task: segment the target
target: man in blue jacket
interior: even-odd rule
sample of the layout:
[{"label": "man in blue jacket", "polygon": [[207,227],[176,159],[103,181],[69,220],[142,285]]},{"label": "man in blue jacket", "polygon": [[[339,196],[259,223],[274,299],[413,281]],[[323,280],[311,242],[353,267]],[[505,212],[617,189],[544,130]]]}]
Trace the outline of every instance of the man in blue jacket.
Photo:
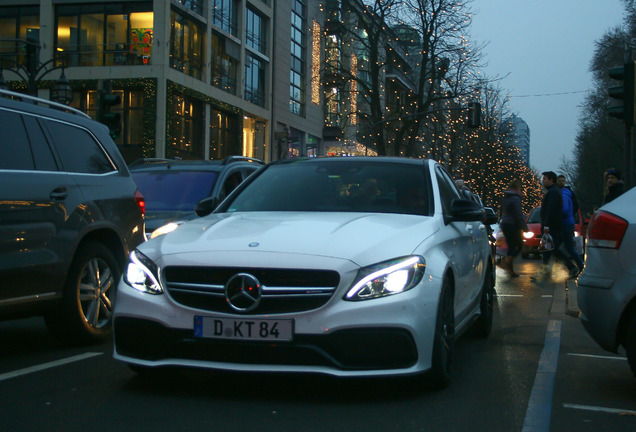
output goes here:
[{"label": "man in blue jacket", "polygon": [[578,210],[578,203],[574,193],[566,184],[566,180],[564,175],[557,176],[557,185],[561,190],[563,202],[562,218],[561,239],[564,246],[569,255],[573,258],[578,270],[570,269],[570,279],[576,278],[583,269],[584,264],[579,254],[576,249],[574,235],[576,221]]},{"label": "man in blue jacket", "polygon": [[562,223],[563,199],[561,189],[556,185],[557,175],[552,171],[547,171],[542,173],[542,183],[547,192],[543,198],[540,212],[541,218],[541,225],[542,235],[548,233],[552,236],[554,244],[554,250],[543,254],[543,262],[538,277],[543,278],[548,277],[551,271],[550,259],[552,255],[563,263],[568,269],[570,277],[576,277],[578,270],[570,260],[560,249],[562,242],[561,233]]}]

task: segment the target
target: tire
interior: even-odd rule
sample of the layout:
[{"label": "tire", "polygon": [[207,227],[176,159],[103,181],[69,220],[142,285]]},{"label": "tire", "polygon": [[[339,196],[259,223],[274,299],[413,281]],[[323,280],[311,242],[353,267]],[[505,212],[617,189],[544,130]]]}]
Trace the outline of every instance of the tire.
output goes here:
[{"label": "tire", "polygon": [[627,328],[627,332],[624,339],[623,344],[625,349],[628,362],[630,369],[636,378],[636,315],[631,317],[631,320]]},{"label": "tire", "polygon": [[59,309],[45,316],[47,326],[54,335],[65,342],[76,344],[98,343],[106,340],[112,334],[112,312],[116,287],[121,275],[119,266],[110,250],[100,243],[92,242],[80,246],[70,267],[61,303]]},{"label": "tire", "polygon": [[432,361],[431,369],[429,375],[429,384],[435,389],[439,389],[449,386],[451,379],[451,367],[454,351],[455,336],[454,305],[453,287],[449,279],[445,278],[443,283],[441,295],[437,313],[436,325],[434,337]]},{"label": "tire", "polygon": [[486,338],[490,335],[492,328],[494,311],[493,313],[495,290],[490,278],[486,277],[482,286],[480,304],[480,316],[474,324],[471,332],[474,337],[481,338]]}]

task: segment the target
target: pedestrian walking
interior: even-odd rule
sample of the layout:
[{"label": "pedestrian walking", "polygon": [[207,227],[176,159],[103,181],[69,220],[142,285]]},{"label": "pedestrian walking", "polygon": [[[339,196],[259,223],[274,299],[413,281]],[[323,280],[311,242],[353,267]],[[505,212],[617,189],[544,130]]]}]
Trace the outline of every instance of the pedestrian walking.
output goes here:
[{"label": "pedestrian walking", "polygon": [[622,180],[622,175],[619,169],[611,168],[606,171],[605,177],[606,181],[607,191],[603,201],[603,205],[610,202],[619,196],[624,192],[624,184]]},{"label": "pedestrian walking", "polygon": [[578,268],[578,272],[570,271],[570,279],[576,278],[583,269],[584,264],[575,246],[574,234],[576,221],[578,214],[578,205],[575,194],[566,184],[566,179],[564,175],[557,176],[557,185],[561,190],[563,203],[562,214],[561,240],[566,251],[571,257]]},{"label": "pedestrian walking", "polygon": [[562,222],[563,199],[561,189],[556,185],[557,175],[552,171],[547,171],[542,173],[542,183],[546,191],[543,198],[540,212],[541,218],[541,230],[543,235],[549,233],[552,237],[554,244],[554,250],[544,252],[542,259],[542,265],[539,271],[538,278],[542,279],[548,276],[551,271],[551,260],[553,254],[556,261],[560,260],[568,269],[570,276],[576,276],[579,272],[577,268],[560,249],[562,242],[561,234]]},{"label": "pedestrian walking", "polygon": [[504,196],[502,204],[502,216],[500,226],[506,240],[508,248],[506,255],[503,259],[502,266],[510,277],[516,277],[520,276],[514,271],[514,258],[519,255],[523,246],[523,241],[522,236],[523,232],[528,230],[522,210],[522,203],[521,180],[515,179],[510,184],[508,190],[504,191]]}]

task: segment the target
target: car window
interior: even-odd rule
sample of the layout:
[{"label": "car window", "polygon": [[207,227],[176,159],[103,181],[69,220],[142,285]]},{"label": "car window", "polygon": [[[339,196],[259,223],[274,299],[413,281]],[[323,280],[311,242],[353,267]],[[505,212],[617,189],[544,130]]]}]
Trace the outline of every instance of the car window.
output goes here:
[{"label": "car window", "polygon": [[527,223],[541,223],[540,207],[538,207],[533,210],[528,219]]},{"label": "car window", "polygon": [[218,196],[221,201],[226,197],[241,183],[243,179],[243,175],[241,170],[236,170],[228,175],[225,180],[221,188]]},{"label": "car window", "polygon": [[132,176],[145,199],[147,211],[174,211],[193,212],[197,203],[202,199],[210,196],[218,177],[218,171],[187,171],[163,170],[161,171],[131,171]]},{"label": "car window", "polygon": [[114,171],[115,168],[109,158],[101,147],[89,132],[84,129],[60,122],[45,120],[46,127],[54,143],[61,160],[64,169],[70,172],[79,173],[101,174]]},{"label": "car window", "polygon": [[439,186],[443,212],[448,213],[450,212],[451,204],[454,199],[461,198],[460,194],[454,182],[450,176],[438,165],[436,168],[436,175],[438,182]]},{"label": "car window", "polygon": [[10,111],[4,110],[0,110],[0,129],[3,135],[3,143],[0,147],[0,169],[25,170],[35,170],[35,165],[33,156],[24,125],[20,114]]},{"label": "car window", "polygon": [[57,171],[58,167],[46,137],[40,125],[34,116],[27,115],[22,116],[27,131],[33,152],[36,169],[40,171]]},{"label": "car window", "polygon": [[368,164],[350,161],[345,163],[323,161],[319,163],[312,163],[271,165],[243,190],[227,207],[227,211],[336,211],[359,212],[397,213],[430,215],[430,188],[422,166],[390,163],[382,164]]}]

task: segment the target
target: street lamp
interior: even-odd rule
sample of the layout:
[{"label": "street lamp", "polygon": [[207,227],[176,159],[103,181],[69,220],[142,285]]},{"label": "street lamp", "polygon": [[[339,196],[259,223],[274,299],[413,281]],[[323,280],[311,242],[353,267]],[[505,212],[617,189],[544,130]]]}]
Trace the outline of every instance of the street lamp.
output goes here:
[{"label": "street lamp", "polygon": [[[55,102],[66,105],[72,101],[72,89],[69,80],[65,77],[63,68],[61,74],[58,80],[56,80],[50,92],[50,99]],[[0,83],[1,86],[1,80]]]},{"label": "street lamp", "polygon": [[[23,43],[26,45],[27,57],[27,64],[25,65],[9,57],[2,57],[0,65],[0,88],[9,88],[3,74],[3,69],[15,74],[26,86],[28,95],[37,96],[38,84],[44,77],[54,70],[59,69],[63,69],[60,77],[55,83],[51,91],[51,100],[64,104],[68,104],[72,99],[72,89],[69,82],[64,73],[65,64],[53,64],[61,60],[57,58],[55,58],[39,64],[39,42],[20,40],[2,40],[6,41]],[[9,62],[12,66],[8,69],[4,62]]]}]

